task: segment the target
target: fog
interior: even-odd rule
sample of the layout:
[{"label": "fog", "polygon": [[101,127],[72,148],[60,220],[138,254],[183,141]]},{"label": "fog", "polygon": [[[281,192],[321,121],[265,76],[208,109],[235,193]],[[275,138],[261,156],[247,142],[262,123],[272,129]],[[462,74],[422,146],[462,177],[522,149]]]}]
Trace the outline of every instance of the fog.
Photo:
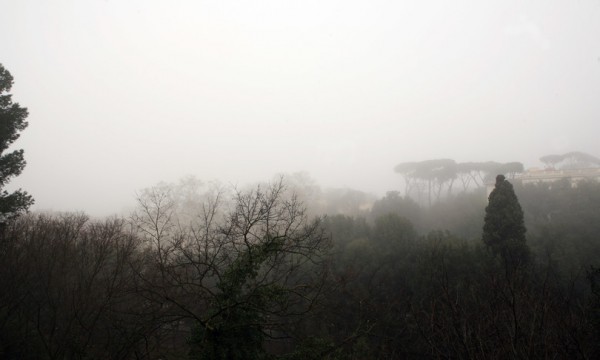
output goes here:
[{"label": "fog", "polygon": [[347,1],[51,1],[22,0],[4,3],[0,18],[0,62],[14,75],[13,99],[29,109],[29,126],[13,147],[25,149],[26,170],[10,184],[25,189],[36,198],[35,210],[81,210],[98,216],[119,212],[133,204],[136,191],[162,181],[172,182],[190,174],[207,181],[215,179],[234,185],[271,179],[274,174],[307,171],[322,187],[348,187],[380,195],[389,190],[401,190],[401,177],[392,170],[399,162],[451,157],[457,161],[521,161],[526,167],[539,166],[539,156],[577,150],[599,156],[600,101],[600,1]]}]

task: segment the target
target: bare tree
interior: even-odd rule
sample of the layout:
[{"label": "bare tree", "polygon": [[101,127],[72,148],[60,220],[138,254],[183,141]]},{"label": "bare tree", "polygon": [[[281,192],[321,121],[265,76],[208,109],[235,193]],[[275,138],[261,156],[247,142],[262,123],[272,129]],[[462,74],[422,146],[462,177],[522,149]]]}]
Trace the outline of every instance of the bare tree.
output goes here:
[{"label": "bare tree", "polygon": [[247,358],[250,354],[263,352],[267,339],[289,338],[293,336],[289,323],[312,309],[321,292],[326,274],[325,260],[329,243],[321,228],[319,219],[310,222],[303,206],[294,195],[287,192],[283,180],[247,191],[234,191],[230,199],[225,192],[218,191],[207,197],[193,223],[187,224],[180,223],[168,192],[161,192],[156,189],[147,192],[139,200],[139,210],[131,219],[148,242],[148,253],[153,263],[152,270],[138,274],[138,289],[148,300],[161,305],[165,324],[187,329],[192,336],[195,351],[208,357]]},{"label": "bare tree", "polygon": [[0,268],[0,283],[5,290],[0,297],[0,354],[9,358],[38,358],[51,359],[74,358],[101,358],[124,359],[148,354],[147,340],[154,332],[151,320],[140,316],[141,301],[133,291],[133,282],[139,266],[138,239],[131,233],[122,219],[109,219],[103,222],[92,222],[83,214],[65,214],[57,216],[39,215],[26,215],[11,223],[2,230],[0,245],[3,261]]}]

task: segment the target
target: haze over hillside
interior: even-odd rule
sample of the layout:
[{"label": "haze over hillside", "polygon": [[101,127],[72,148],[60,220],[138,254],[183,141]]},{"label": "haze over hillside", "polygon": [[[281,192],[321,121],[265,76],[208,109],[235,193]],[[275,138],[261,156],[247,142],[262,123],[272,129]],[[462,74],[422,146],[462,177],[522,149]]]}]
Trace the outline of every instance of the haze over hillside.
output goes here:
[{"label": "haze over hillside", "polygon": [[0,13],[0,61],[14,75],[13,99],[30,110],[29,126],[14,146],[24,149],[28,166],[10,187],[23,187],[37,199],[33,209],[81,210],[98,215],[112,214],[133,205],[135,192],[161,181],[174,182],[190,173],[203,180],[218,179],[227,184],[244,184],[271,179],[274,174],[307,171],[321,187],[352,188],[381,195],[390,190],[401,190],[402,180],[392,169],[400,162],[447,158],[459,161],[521,161],[526,167],[539,166],[539,156],[576,150],[600,155],[597,139],[600,121],[600,1],[425,1],[415,2],[363,1],[275,1],[253,2],[225,1],[40,1],[23,0],[6,3]]}]

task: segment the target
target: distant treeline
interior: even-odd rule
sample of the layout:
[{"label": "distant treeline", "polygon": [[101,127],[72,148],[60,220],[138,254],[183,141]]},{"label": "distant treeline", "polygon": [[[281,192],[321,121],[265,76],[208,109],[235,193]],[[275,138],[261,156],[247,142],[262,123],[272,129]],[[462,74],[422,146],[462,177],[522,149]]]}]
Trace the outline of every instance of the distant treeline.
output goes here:
[{"label": "distant treeline", "polygon": [[[404,185],[404,194],[411,197],[420,204],[431,206],[434,202],[439,202],[441,198],[454,194],[474,190],[493,183],[496,174],[502,174],[511,179],[525,171],[524,166],[521,162],[514,162],[502,163],[494,161],[472,162],[457,162],[451,159],[429,159],[431,160],[403,162],[394,167],[394,171],[402,176]],[[600,166],[600,159],[592,155],[576,151],[560,154],[543,155],[540,159],[547,169],[580,169]]]}]

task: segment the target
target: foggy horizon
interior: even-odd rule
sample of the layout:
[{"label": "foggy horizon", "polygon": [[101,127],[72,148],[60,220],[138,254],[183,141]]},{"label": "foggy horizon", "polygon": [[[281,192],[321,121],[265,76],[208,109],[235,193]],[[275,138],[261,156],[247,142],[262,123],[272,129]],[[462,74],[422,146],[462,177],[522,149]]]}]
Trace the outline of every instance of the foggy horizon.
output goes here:
[{"label": "foggy horizon", "polygon": [[118,213],[135,205],[135,192],[161,182],[176,182],[187,175],[239,185],[271,180],[276,174],[306,172],[323,188],[351,188],[381,196],[391,190],[401,190],[402,179],[393,169],[400,162],[447,158],[460,162],[475,161],[522,162],[526,168],[542,166],[538,159],[543,155],[579,151],[600,156],[597,134],[600,129],[600,1],[549,1],[443,2],[279,1],[251,2],[229,1],[180,2],[138,1],[40,2],[26,0],[7,4],[0,16],[0,62],[14,76],[13,100],[29,110],[28,126],[11,148],[25,150],[26,169],[8,185],[26,190],[37,200],[32,210],[81,211],[97,216]]}]

